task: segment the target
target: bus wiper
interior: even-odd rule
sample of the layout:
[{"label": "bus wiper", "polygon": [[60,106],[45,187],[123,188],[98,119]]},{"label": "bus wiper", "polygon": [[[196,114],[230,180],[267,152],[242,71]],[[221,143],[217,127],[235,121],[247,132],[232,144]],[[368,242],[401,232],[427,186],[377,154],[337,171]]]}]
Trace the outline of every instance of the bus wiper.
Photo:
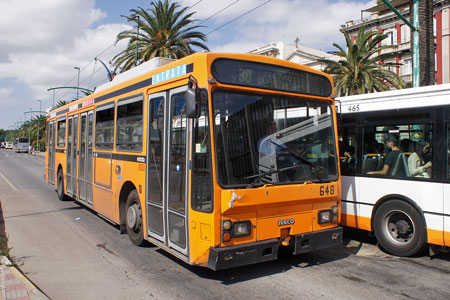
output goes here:
[{"label": "bus wiper", "polygon": [[[310,166],[312,174],[315,175],[318,180],[322,183],[322,180],[319,174],[319,170],[324,168],[311,162],[305,158],[303,156],[299,155],[288,148],[283,149],[298,160]],[[276,145],[277,145],[275,142],[271,141],[269,142],[271,142]]]},{"label": "bus wiper", "polygon": [[279,169],[270,169],[257,175],[247,176],[249,177],[244,177],[244,179],[248,179],[255,178],[249,185],[247,185],[245,189],[248,189],[253,187],[257,182],[261,180],[262,177],[285,171],[288,170],[300,167],[301,165],[294,165],[292,166],[291,166]]}]

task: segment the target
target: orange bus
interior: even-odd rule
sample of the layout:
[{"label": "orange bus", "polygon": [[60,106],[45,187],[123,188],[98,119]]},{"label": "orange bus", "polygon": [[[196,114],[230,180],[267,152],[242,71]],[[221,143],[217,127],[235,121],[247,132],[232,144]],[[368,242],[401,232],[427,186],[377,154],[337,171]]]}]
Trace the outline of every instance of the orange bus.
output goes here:
[{"label": "orange bus", "polygon": [[137,246],[149,241],[189,264],[203,266],[216,270],[277,259],[279,247],[291,246],[295,254],[338,245],[342,243],[342,229],[339,225],[340,203],[340,183],[337,150],[336,112],[332,96],[333,86],[331,77],[318,71],[293,63],[262,56],[239,54],[198,53],[176,61],[156,58],[119,75],[112,81],[97,88],[93,94],[49,112],[45,172],[47,182],[55,185],[60,200],[70,197],[80,202],[120,227]]}]

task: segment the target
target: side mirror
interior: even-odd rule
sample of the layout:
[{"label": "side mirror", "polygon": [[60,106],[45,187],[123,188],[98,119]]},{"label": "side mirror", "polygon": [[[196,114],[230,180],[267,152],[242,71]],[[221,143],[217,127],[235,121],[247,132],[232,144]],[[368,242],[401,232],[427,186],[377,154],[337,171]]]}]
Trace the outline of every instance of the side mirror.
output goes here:
[{"label": "side mirror", "polygon": [[188,88],[185,93],[185,111],[187,118],[197,118],[200,116],[199,103],[199,98],[200,92],[197,86],[197,82],[194,77],[191,76],[189,80]]}]

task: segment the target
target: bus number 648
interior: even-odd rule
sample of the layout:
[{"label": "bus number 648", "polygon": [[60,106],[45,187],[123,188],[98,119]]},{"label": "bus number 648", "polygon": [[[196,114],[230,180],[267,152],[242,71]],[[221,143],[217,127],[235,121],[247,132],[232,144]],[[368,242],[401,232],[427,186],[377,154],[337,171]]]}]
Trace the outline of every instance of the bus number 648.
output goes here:
[{"label": "bus number 648", "polygon": [[334,195],[335,191],[334,186],[332,185],[330,186],[321,186],[320,189],[320,196],[329,195]]}]

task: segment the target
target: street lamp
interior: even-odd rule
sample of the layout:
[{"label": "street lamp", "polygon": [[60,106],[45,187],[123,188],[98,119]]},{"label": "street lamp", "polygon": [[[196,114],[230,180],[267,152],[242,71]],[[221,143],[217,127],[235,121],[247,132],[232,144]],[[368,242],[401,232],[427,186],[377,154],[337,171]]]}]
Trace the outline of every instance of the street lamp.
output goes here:
[{"label": "street lamp", "polygon": [[78,73],[77,89],[77,99],[79,99],[79,86],[80,72],[80,68],[78,67],[74,67],[74,69],[77,69]]},{"label": "street lamp", "polygon": [[37,138],[37,151],[40,152],[40,142],[39,135],[40,127],[41,111],[41,100],[38,99],[37,102],[38,100],[40,104],[39,107],[39,117],[38,121]]},{"label": "street lamp", "polygon": [[135,66],[137,66],[138,60],[138,48],[139,28],[139,24],[140,16],[136,14],[132,14],[131,16],[134,20],[135,19],[137,25],[137,29],[136,44],[136,51],[135,62]]}]

